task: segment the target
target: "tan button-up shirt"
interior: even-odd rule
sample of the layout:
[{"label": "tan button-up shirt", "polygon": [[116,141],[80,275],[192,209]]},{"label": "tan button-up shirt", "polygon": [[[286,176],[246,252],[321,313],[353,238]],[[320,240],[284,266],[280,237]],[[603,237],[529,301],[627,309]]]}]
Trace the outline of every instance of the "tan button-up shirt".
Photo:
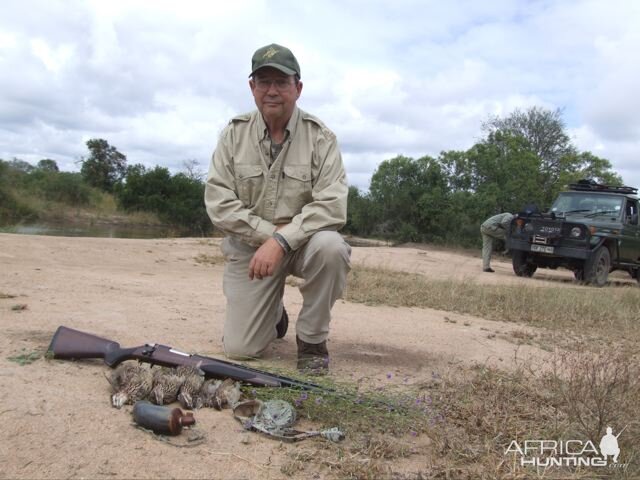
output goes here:
[{"label": "tan button-up shirt", "polygon": [[233,118],[221,135],[210,165],[205,191],[205,203],[209,216],[216,227],[250,245],[259,246],[275,233],[276,225],[288,224],[278,231],[294,251],[303,245],[311,235],[321,230],[337,230],[345,224],[348,190],[345,172],[335,136],[320,120],[296,107],[286,128],[287,135],[282,148],[276,159],[271,159],[271,142],[266,125],[258,111]]}]

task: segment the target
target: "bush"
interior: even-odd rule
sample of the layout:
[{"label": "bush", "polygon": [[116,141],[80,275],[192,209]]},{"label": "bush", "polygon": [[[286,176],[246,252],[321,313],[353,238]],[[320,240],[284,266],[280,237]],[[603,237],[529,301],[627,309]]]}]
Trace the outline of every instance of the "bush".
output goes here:
[{"label": "bush", "polygon": [[83,206],[89,204],[91,193],[91,188],[86,184],[78,173],[49,171],[43,170],[38,170],[28,175],[26,181],[34,193],[40,196],[46,200],[62,203],[73,206]]},{"label": "bush", "polygon": [[116,188],[116,195],[119,205],[127,211],[143,211],[154,212],[165,222],[188,229],[189,231],[204,234],[213,230],[204,205],[204,184],[200,180],[189,177],[181,173],[172,176],[167,168],[157,166],[151,170],[147,170],[143,165],[135,165],[128,168],[125,182]]},{"label": "bush", "polygon": [[12,224],[24,220],[37,219],[37,213],[27,206],[21,203],[14,193],[14,186],[18,178],[24,175],[22,172],[18,172],[13,168],[11,163],[0,160],[0,224]]},{"label": "bush", "polygon": [[168,221],[173,224],[183,226],[194,232],[204,234],[211,231],[213,227],[207,214],[204,204],[204,183],[196,179],[190,178],[180,172],[171,178],[171,192],[170,199],[164,212],[159,212]]}]

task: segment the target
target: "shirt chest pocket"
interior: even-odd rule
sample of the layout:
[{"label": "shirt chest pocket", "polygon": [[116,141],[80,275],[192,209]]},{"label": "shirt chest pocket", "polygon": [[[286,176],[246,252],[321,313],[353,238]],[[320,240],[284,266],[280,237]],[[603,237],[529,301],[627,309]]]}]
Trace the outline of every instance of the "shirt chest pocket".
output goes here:
[{"label": "shirt chest pocket", "polygon": [[242,202],[246,208],[251,208],[257,204],[262,194],[264,186],[264,175],[261,167],[256,165],[235,165],[235,178],[237,189],[238,197]]},{"label": "shirt chest pocket", "polygon": [[285,165],[283,171],[283,186],[280,197],[284,203],[291,212],[290,215],[293,216],[299,213],[304,206],[313,200],[312,193],[312,183],[310,167],[307,165]]}]

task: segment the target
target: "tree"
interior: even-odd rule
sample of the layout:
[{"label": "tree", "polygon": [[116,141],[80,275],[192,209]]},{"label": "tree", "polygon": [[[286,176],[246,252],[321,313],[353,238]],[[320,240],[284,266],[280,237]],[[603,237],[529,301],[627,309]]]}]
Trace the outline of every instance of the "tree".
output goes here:
[{"label": "tree", "polygon": [[206,174],[200,167],[199,161],[195,159],[188,159],[183,161],[183,167],[186,177],[190,179],[202,182],[205,178]]},{"label": "tree", "polygon": [[116,190],[116,195],[119,202],[120,206],[129,211],[149,211],[159,213],[166,211],[168,207],[169,198],[171,194],[171,176],[169,170],[164,167],[156,166],[154,169],[148,170],[141,164],[137,164],[127,168],[126,182],[120,184]]},{"label": "tree", "polygon": [[[417,165],[411,157],[398,156],[392,159],[383,161],[378,167],[372,176],[370,187],[371,198],[377,206],[380,217],[378,218],[377,233],[386,236],[402,236],[405,241],[412,232],[407,228],[417,222],[415,206],[421,191],[418,179],[419,174]],[[404,231],[402,235],[398,233]]]},{"label": "tree", "polygon": [[377,210],[377,206],[371,199],[369,194],[363,193],[355,186],[349,186],[348,195],[347,221],[343,231],[351,234],[365,236],[372,234],[378,218]]},{"label": "tree", "polygon": [[82,160],[81,174],[85,181],[91,185],[107,192],[112,192],[116,184],[122,180],[126,173],[126,156],[120,152],[103,139],[89,139],[86,144],[90,151],[90,157]]},{"label": "tree", "polygon": [[532,107],[524,112],[518,109],[505,118],[493,117],[483,123],[482,128],[489,135],[498,133],[521,137],[528,143],[529,149],[540,160],[540,184],[542,189],[544,202],[549,204],[556,193],[559,180],[562,172],[575,169],[576,150],[565,130],[565,125],[559,109],[553,111],[538,107]]},{"label": "tree", "polygon": [[437,160],[427,156],[415,160],[408,157],[399,156],[393,159],[382,162],[372,177],[370,191],[371,199],[379,215],[376,233],[386,236],[391,236],[401,241],[441,241],[446,237],[449,221],[446,214],[449,190],[445,171]]},{"label": "tree", "polygon": [[186,227],[192,232],[197,232],[203,235],[214,228],[206,211],[205,205],[203,200],[205,187],[203,182],[197,179],[190,178],[183,173],[178,173],[171,178],[171,191],[167,209],[162,215],[168,222]]},{"label": "tree", "polygon": [[23,160],[15,158],[9,162],[8,161],[8,166],[15,171],[23,173],[28,173],[32,172],[35,168],[33,165]]},{"label": "tree", "polygon": [[8,224],[10,225],[19,221],[28,221],[37,219],[38,215],[36,211],[26,202],[23,203],[23,197],[19,192],[19,187],[23,182],[23,180],[34,167],[29,164],[18,159],[8,162],[0,159],[0,225]]},{"label": "tree", "polygon": [[39,170],[51,172],[59,172],[59,168],[55,160],[49,159],[43,159],[38,162],[37,167]]},{"label": "tree", "polygon": [[474,193],[474,198],[476,217],[478,224],[488,216],[498,213],[519,211],[522,206],[528,203],[540,203],[544,201],[541,189],[540,159],[529,149],[529,144],[523,137],[506,132],[496,132],[490,134],[486,140],[473,146],[467,153],[472,174],[471,186]]},{"label": "tree", "polygon": [[570,183],[574,183],[581,179],[592,179],[599,183],[610,185],[622,185],[622,178],[616,172],[612,171],[612,164],[606,159],[601,158],[594,155],[590,152],[580,152],[573,161],[575,169],[571,171],[565,172],[561,175],[561,181],[562,185],[566,185]]},{"label": "tree", "polygon": [[204,195],[204,183],[183,173],[172,176],[167,168],[158,166],[152,169],[146,169],[143,165],[137,164],[127,168],[126,181],[119,184],[116,189],[116,196],[121,207],[128,211],[147,211],[156,213],[162,220],[173,225],[178,225],[186,228],[190,231],[202,234],[212,230],[212,225],[205,208],[203,199]]},{"label": "tree", "polygon": [[475,183],[473,177],[474,173],[471,162],[469,158],[468,152],[462,151],[442,151],[438,159],[444,174],[447,179],[449,188],[453,192],[471,192]]}]

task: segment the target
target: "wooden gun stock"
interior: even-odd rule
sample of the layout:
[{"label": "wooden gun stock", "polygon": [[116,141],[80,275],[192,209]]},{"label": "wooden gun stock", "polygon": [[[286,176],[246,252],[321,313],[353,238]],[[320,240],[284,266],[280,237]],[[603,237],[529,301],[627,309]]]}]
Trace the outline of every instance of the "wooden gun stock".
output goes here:
[{"label": "wooden gun stock", "polygon": [[[60,326],[56,331],[49,346],[48,351],[53,354],[53,358],[60,359],[84,359],[101,358],[105,359],[116,352],[120,352],[121,348],[119,343],[63,326]],[[116,366],[111,364],[105,360],[108,366]]]}]

